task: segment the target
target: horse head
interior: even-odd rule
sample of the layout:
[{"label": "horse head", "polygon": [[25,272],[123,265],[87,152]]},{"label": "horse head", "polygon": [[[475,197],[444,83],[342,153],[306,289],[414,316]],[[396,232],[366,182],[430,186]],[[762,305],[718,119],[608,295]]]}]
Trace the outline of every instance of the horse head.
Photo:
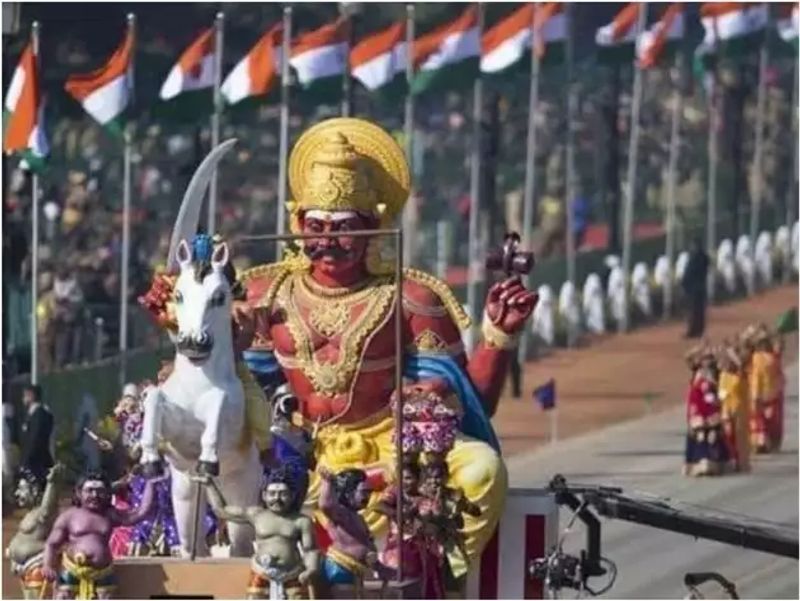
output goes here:
[{"label": "horse head", "polygon": [[212,247],[210,238],[198,235],[193,242],[193,250],[184,239],[179,244],[176,255],[180,270],[175,286],[174,298],[175,312],[178,324],[178,331],[175,341],[177,351],[195,365],[204,364],[216,349],[223,348],[232,357],[231,305],[232,299],[232,283],[227,272],[229,261],[229,248],[224,242]]}]

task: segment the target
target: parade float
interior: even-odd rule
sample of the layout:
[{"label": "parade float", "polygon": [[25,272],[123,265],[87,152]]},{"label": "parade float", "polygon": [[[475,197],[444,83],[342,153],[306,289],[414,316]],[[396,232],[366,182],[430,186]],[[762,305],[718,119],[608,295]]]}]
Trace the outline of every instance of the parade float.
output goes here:
[{"label": "parade float", "polygon": [[[533,255],[519,251],[515,235],[487,258],[487,267],[503,274],[488,292],[481,323],[482,339],[468,358],[461,337],[471,321],[446,284],[427,273],[402,265],[402,232],[394,227],[409,193],[409,170],[402,150],[386,132],[368,121],[340,117],[316,124],[297,141],[289,161],[289,234],[264,236],[265,240],[291,241],[283,260],[236,274],[226,242],[197,232],[200,209],[210,177],[234,140],[214,148],[189,183],[173,232],[166,273],[157,275],[141,302],[169,333],[177,351],[173,364],[142,392],[140,406],[120,412],[135,423],[138,492],[131,505],[112,503],[113,485],[97,473],[79,480],[74,507],[59,516],[45,544],[43,572],[61,598],[185,596],[213,598],[442,598],[454,594],[477,598],[534,598],[542,595],[542,586],[528,574],[528,565],[555,542],[558,515],[552,496],[543,491],[509,490],[507,473],[491,423],[518,335],[536,305],[536,295],[525,289],[519,276],[532,269]],[[172,524],[169,556],[111,556],[111,537],[122,529],[152,523],[160,487],[169,487],[171,512],[163,524]],[[225,557],[212,556],[203,524],[208,504],[228,534]]]}]

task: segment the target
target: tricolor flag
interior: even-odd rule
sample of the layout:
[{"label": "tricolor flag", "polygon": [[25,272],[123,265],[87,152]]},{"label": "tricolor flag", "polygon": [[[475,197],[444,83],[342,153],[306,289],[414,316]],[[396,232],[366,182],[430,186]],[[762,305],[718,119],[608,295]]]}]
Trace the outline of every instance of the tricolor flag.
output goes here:
[{"label": "tricolor flag", "polygon": [[298,81],[305,89],[333,78],[341,78],[347,67],[347,57],[349,21],[343,17],[332,23],[324,26],[316,30],[303,34],[293,41],[289,61],[291,66],[296,70]]},{"label": "tricolor flag", "polygon": [[796,49],[798,45],[798,36],[800,32],[800,24],[798,16],[798,3],[780,3],[778,6],[778,17],[776,23],[777,30],[779,35],[782,40],[793,45]]},{"label": "tricolor flag", "polygon": [[249,97],[268,94],[281,72],[282,62],[283,23],[275,25],[263,35],[243,59],[234,67],[221,86],[221,92],[226,101],[231,105]]},{"label": "tricolor flag", "polygon": [[642,33],[637,41],[637,57],[640,67],[646,69],[655,66],[663,55],[669,42],[681,39],[684,34],[684,17],[683,13],[684,3],[674,3],[666,9],[661,19],[648,30]]},{"label": "tricolor flag", "polygon": [[701,22],[705,31],[704,39],[696,51],[698,55],[702,55],[712,53],[718,50],[726,54],[746,53],[757,48],[769,19],[768,6],[762,3],[705,3],[700,7]]},{"label": "tricolor flag", "polygon": [[[525,59],[530,57],[532,39],[531,28],[534,12],[534,5],[529,3],[524,5],[486,32],[482,38],[482,54],[480,68],[483,73],[494,74],[503,72],[515,65],[528,63]],[[538,52],[541,59],[544,55],[545,49],[549,44],[565,42],[566,38],[566,20],[561,3],[557,2],[540,3],[536,10],[536,24]]]},{"label": "tricolor flag", "polygon": [[129,104],[133,89],[132,67],[134,43],[133,27],[129,26],[123,41],[105,65],[90,73],[70,76],[65,85],[66,91],[76,99],[91,116],[103,126],[107,126],[113,131],[122,132],[117,121]]},{"label": "tricolor flag", "polygon": [[19,64],[14,72],[6,97],[4,107],[6,114],[6,126],[4,134],[3,147],[6,152],[19,152],[30,169],[37,170],[44,166],[44,159],[50,150],[44,132],[43,108],[36,57],[33,51],[32,43],[29,43],[23,52]]},{"label": "tricolor flag", "polygon": [[478,19],[478,10],[476,5],[471,5],[454,21],[444,25],[416,39],[412,52],[415,69],[415,75],[411,87],[411,93],[418,94],[431,91],[452,82],[472,81],[478,74],[481,43]]},{"label": "tricolor flag", "polygon": [[630,3],[616,15],[612,22],[600,28],[596,32],[595,41],[599,48],[599,55],[601,59],[610,60],[632,60],[637,33],[636,29],[640,11],[644,9],[643,3]]},{"label": "tricolor flag", "polygon": [[350,54],[350,65],[352,77],[358,80],[369,90],[377,90],[392,83],[397,78],[401,76],[405,77],[407,65],[406,21],[401,21],[360,41],[352,50]]},{"label": "tricolor flag", "polygon": [[186,92],[214,88],[215,27],[211,27],[202,32],[196,40],[187,47],[169,73],[161,88],[159,96],[163,100],[171,100]]}]

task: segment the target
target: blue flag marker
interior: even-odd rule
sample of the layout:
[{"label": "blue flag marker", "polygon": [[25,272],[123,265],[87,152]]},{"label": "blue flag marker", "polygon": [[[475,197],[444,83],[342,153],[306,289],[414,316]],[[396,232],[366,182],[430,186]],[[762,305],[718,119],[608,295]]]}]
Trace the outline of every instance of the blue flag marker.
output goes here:
[{"label": "blue flag marker", "polygon": [[548,382],[534,389],[533,394],[534,398],[545,411],[555,408],[556,402],[556,391],[554,379],[550,379]]}]

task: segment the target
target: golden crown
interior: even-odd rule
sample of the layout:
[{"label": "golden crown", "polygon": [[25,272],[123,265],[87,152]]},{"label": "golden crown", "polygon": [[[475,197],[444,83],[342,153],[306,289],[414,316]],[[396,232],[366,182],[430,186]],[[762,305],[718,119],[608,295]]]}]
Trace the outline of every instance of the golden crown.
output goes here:
[{"label": "golden crown", "polygon": [[403,151],[391,136],[378,126],[368,121],[352,118],[335,118],[318,123],[303,134],[295,145],[289,161],[289,184],[293,200],[286,204],[291,216],[291,228],[296,234],[299,230],[299,217],[302,212],[311,209],[330,211],[352,210],[375,216],[382,227],[388,226],[402,210],[409,194],[410,178],[408,166]]}]

